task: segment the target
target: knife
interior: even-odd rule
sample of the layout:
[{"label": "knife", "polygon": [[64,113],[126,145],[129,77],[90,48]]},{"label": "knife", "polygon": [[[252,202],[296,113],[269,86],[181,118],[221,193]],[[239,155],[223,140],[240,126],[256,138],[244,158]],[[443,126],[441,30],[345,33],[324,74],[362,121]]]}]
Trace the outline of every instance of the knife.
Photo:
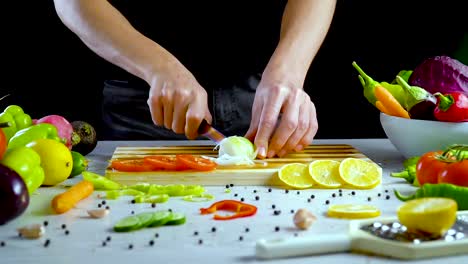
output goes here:
[{"label": "knife", "polygon": [[198,129],[198,133],[208,138],[217,143],[220,143],[225,137],[223,134],[214,128],[204,119],[201,123]]}]

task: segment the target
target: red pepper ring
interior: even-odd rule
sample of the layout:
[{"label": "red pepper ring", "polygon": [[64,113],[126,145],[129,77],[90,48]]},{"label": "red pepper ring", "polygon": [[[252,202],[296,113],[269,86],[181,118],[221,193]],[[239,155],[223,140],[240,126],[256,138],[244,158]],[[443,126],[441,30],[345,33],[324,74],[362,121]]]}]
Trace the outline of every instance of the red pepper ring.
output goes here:
[{"label": "red pepper ring", "polygon": [[209,207],[200,209],[201,214],[208,214],[213,213],[219,210],[223,210],[235,212],[234,214],[223,216],[216,214],[214,215],[213,219],[218,220],[228,220],[243,217],[251,216],[255,214],[257,210],[256,206],[244,203],[234,200],[224,200],[216,202]]}]

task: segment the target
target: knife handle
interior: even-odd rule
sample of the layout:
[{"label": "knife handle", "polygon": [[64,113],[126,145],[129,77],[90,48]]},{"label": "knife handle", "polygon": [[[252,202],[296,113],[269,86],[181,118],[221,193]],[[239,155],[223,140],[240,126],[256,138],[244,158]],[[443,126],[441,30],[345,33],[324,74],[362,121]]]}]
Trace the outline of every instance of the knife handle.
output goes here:
[{"label": "knife handle", "polygon": [[225,136],[215,129],[204,119],[203,119],[197,131],[198,131],[199,134],[204,136],[208,138],[217,143],[221,142],[225,137]]}]

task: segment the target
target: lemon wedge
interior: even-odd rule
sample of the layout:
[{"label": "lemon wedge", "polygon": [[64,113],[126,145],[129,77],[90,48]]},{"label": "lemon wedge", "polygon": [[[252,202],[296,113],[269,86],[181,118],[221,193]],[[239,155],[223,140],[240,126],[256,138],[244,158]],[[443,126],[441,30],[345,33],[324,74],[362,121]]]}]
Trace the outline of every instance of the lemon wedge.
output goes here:
[{"label": "lemon wedge", "polygon": [[283,165],[279,170],[278,175],[279,179],[284,183],[289,186],[294,188],[303,189],[307,188],[312,187],[314,183],[308,172],[308,165],[300,163],[291,163]]},{"label": "lemon wedge", "polygon": [[370,189],[376,187],[381,182],[382,176],[382,168],[375,163],[360,159],[356,158],[346,158],[340,162],[339,171],[340,178],[346,183],[355,188],[362,189]]},{"label": "lemon wedge", "polygon": [[309,165],[309,173],[315,183],[322,187],[329,188],[337,188],[342,186],[343,182],[340,177],[339,170],[340,162],[335,160],[314,160]]},{"label": "lemon wedge", "polygon": [[376,217],[380,215],[380,209],[372,205],[349,204],[337,204],[329,206],[327,213],[328,217],[343,218],[352,219],[367,218],[371,218]]},{"label": "lemon wedge", "polygon": [[435,235],[442,235],[453,226],[456,220],[457,204],[455,200],[449,198],[435,197],[429,197],[427,198],[420,198],[408,201],[401,205],[397,210],[398,218],[401,224],[405,226],[408,230],[417,232],[420,231]]}]

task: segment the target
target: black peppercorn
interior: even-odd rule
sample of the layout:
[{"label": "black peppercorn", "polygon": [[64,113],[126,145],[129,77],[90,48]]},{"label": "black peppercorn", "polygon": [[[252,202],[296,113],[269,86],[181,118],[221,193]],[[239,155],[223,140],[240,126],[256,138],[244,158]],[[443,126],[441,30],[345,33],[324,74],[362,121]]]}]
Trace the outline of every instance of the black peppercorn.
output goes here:
[{"label": "black peppercorn", "polygon": [[216,227],[212,227],[211,231],[214,232],[216,232]]},{"label": "black peppercorn", "polygon": [[273,203],[272,208],[273,209],[277,208],[276,207]]},{"label": "black peppercorn", "polygon": [[300,193],[300,191],[297,191],[297,195],[301,194]]},{"label": "black peppercorn", "polygon": [[128,248],[131,249],[133,248],[133,245],[131,244],[129,244]]},{"label": "black peppercorn", "polygon": [[245,228],[245,232],[249,232],[251,230],[249,228]]},{"label": "black peppercorn", "polygon": [[202,244],[203,243],[202,239],[199,239],[198,242],[198,244]]},{"label": "black peppercorn", "polygon": [[289,193],[289,190],[285,190],[285,193]]},{"label": "black peppercorn", "polygon": [[111,208],[108,206],[106,206],[105,209],[108,210]]},{"label": "black peppercorn", "polygon": [[102,208],[100,207],[103,205],[99,204],[97,206],[98,208]]},{"label": "black peppercorn", "polygon": [[277,232],[280,230],[279,226],[276,226],[275,229],[276,233]]},{"label": "black peppercorn", "polygon": [[255,196],[255,200],[259,200],[260,199],[259,196]]},{"label": "black peppercorn", "polygon": [[154,240],[150,240],[149,243],[150,246],[153,246],[154,244]]},{"label": "black peppercorn", "polygon": [[153,202],[151,205],[152,208],[155,208],[156,206],[155,202],[154,204]]},{"label": "black peppercorn", "polygon": [[65,230],[65,235],[69,235],[70,231],[69,233],[69,230]]},{"label": "black peppercorn", "polygon": [[46,239],[45,244],[44,242],[44,247],[48,247],[50,243],[50,239]]},{"label": "black peppercorn", "polygon": [[253,190],[253,193],[257,193],[257,190]]},{"label": "black peppercorn", "polygon": [[270,188],[269,187],[268,192],[271,192],[273,190]]},{"label": "black peppercorn", "polygon": [[103,205],[107,204],[106,203],[106,201],[104,200],[100,203]]},{"label": "black peppercorn", "polygon": [[235,185],[231,183],[230,186],[231,187],[233,187]]},{"label": "black peppercorn", "polygon": [[102,243],[103,248],[104,247],[106,246],[106,242],[104,240]]},{"label": "black peppercorn", "polygon": [[197,236],[198,235],[198,231],[195,231],[194,234],[194,236]]},{"label": "black peppercorn", "polygon": [[292,213],[294,213],[294,210],[292,209],[289,211]]},{"label": "black peppercorn", "polygon": [[134,214],[136,212],[132,211],[131,210],[131,214]]},{"label": "black peppercorn", "polygon": [[133,204],[137,203],[136,202],[135,199],[132,199],[131,202]]},{"label": "black peppercorn", "polygon": [[172,209],[168,209],[169,212],[172,212]]},{"label": "black peppercorn", "polygon": [[241,198],[242,203],[244,200],[244,198]]},{"label": "black peppercorn", "polygon": [[311,197],[309,198],[314,199],[315,197],[315,195],[311,195]]},{"label": "black peppercorn", "polygon": [[309,202],[310,204],[311,200],[310,198],[306,200],[308,201],[306,202]]},{"label": "black peppercorn", "polygon": [[274,215],[279,215],[281,212],[281,210],[275,210],[274,213]]},{"label": "black peppercorn", "polygon": [[386,190],[384,191],[387,193],[390,191]]},{"label": "black peppercorn", "polygon": [[63,229],[67,228],[66,227],[65,223],[64,225],[63,223],[61,227],[63,228],[61,229]]},{"label": "black peppercorn", "polygon": [[233,195],[236,197],[239,195],[236,193]]},{"label": "black peppercorn", "polygon": [[377,196],[380,197],[381,197],[381,193],[378,193]]},{"label": "black peppercorn", "polygon": [[390,195],[386,195],[386,199],[389,200],[390,199]]},{"label": "black peppercorn", "polygon": [[355,191],[352,191],[351,194],[354,195],[355,195]]},{"label": "black peppercorn", "polygon": [[44,226],[48,226],[48,221],[44,221],[43,224]]},{"label": "black peppercorn", "polygon": [[329,200],[327,200],[324,202],[328,205],[330,203]]},{"label": "black peppercorn", "polygon": [[229,185],[226,185],[225,188],[229,188]]},{"label": "black peppercorn", "polygon": [[109,235],[106,239],[107,241],[111,241],[111,237]]},{"label": "black peppercorn", "polygon": [[342,193],[340,191],[339,196],[342,197]]},{"label": "black peppercorn", "polygon": [[3,241],[0,242],[0,247],[3,247],[7,244]]},{"label": "black peppercorn", "polygon": [[336,194],[334,193],[333,192],[332,197],[336,197]]},{"label": "black peppercorn", "polygon": [[239,239],[241,242],[243,240],[243,236],[240,236]]},{"label": "black peppercorn", "polygon": [[158,238],[159,236],[158,232],[157,234],[156,232],[155,237]]}]

